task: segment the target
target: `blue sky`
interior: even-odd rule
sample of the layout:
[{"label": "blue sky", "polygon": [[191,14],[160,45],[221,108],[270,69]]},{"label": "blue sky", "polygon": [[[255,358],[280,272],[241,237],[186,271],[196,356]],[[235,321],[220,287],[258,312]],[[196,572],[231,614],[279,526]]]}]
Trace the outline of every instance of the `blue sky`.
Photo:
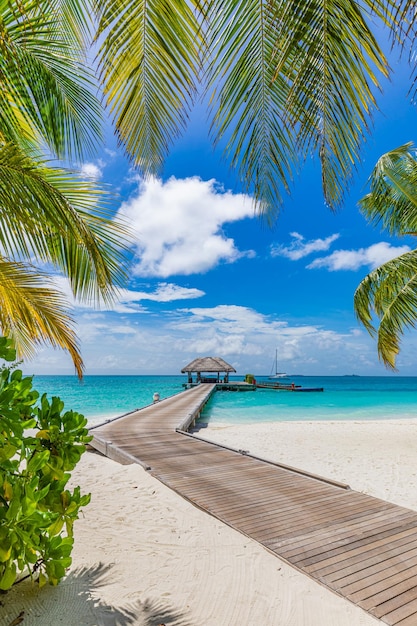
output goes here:
[{"label": "blue sky", "polygon": [[[219,152],[215,152],[210,144],[204,110],[194,112],[188,132],[173,147],[160,179],[145,182],[132,169],[108,132],[107,146],[97,159],[83,165],[84,174],[111,185],[119,193],[114,207],[131,221],[135,244],[129,284],[112,310],[95,310],[74,302],[74,314],[87,374],[179,374],[182,367],[198,356],[220,356],[233,365],[238,373],[269,374],[277,348],[280,370],[292,374],[317,375],[383,375],[390,374],[378,360],[375,341],[358,325],[353,312],[353,293],[362,278],[372,269],[414,245],[413,239],[394,239],[368,225],[356,206],[366,189],[366,181],[379,155],[416,138],[417,109],[407,101],[408,69],[398,68],[400,73],[384,85],[372,131],[364,145],[358,171],[342,209],[333,214],[324,204],[318,160],[313,159],[306,164],[285,202],[274,229],[255,216],[251,198],[242,194],[239,182]],[[62,352],[42,347],[34,360],[24,368],[39,374],[74,374],[70,358]],[[405,334],[397,364],[400,375],[417,375],[417,331]]]}]

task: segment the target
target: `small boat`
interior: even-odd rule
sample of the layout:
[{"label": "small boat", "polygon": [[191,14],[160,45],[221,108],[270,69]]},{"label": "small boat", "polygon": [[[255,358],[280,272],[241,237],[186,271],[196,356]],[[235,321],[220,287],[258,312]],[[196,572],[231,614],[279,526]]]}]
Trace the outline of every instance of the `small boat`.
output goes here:
[{"label": "small boat", "polygon": [[298,387],[300,388],[294,387],[296,388],[291,389],[291,391],[300,392],[323,392],[325,388],[321,387],[312,388],[308,388]]},{"label": "small boat", "polygon": [[[276,349],[275,358],[272,371],[270,376],[269,375],[269,379],[286,378],[288,377],[286,373],[282,372],[278,372],[278,362],[277,351]],[[272,373],[275,369],[275,374]]]},{"label": "small boat", "polygon": [[275,382],[271,381],[264,381],[256,382],[255,384],[257,388],[273,389],[280,390],[291,390],[301,387],[298,385],[294,385],[294,383],[287,383]]},{"label": "small boat", "polygon": [[266,381],[255,382],[256,388],[264,389],[289,391],[296,392],[323,392],[325,388],[321,387],[314,387],[310,388],[299,385],[295,385],[294,383],[286,384],[278,382]]}]

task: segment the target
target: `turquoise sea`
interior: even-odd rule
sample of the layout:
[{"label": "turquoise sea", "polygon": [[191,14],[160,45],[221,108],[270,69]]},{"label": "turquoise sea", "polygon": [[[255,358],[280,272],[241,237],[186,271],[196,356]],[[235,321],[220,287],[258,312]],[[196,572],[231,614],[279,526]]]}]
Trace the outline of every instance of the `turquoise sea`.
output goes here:
[{"label": "turquoise sea", "polygon": [[[217,392],[204,409],[200,422],[214,424],[248,424],[256,421],[335,420],[372,420],[406,418],[417,418],[417,377],[386,376],[380,377],[347,376],[337,377],[304,377],[292,376],[287,380],[303,387],[324,387],[324,392],[298,393],[258,389],[253,392]],[[34,387],[49,396],[59,396],[65,403],[65,408],[79,411],[87,417],[91,426],[111,417],[115,417],[152,403],[154,393],[158,391],[161,399],[182,392],[186,376],[88,376],[80,383],[75,376],[38,376],[34,376]],[[243,377],[235,376],[230,380],[243,380]]]}]

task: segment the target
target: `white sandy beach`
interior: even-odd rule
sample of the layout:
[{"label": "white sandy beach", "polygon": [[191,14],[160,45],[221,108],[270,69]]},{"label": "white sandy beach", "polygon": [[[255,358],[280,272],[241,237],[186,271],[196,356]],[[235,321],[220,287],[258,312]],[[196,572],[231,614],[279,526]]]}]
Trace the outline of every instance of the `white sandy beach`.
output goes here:
[{"label": "white sandy beach", "polygon": [[[83,457],[73,476],[73,483],[81,485],[83,492],[92,492],[92,501],[76,524],[76,541],[73,553],[73,565],[64,581],[56,588],[48,587],[41,590],[23,582],[2,598],[0,609],[0,625],[8,626],[22,613],[22,625],[51,626],[157,626],[161,624],[180,626],[372,626],[381,622],[290,567],[259,545],[197,509],[150,476],[138,465],[122,466],[89,451]],[[374,422],[301,422],[212,427],[200,431],[200,436],[349,484],[352,488],[417,510],[417,467],[415,459],[417,436],[417,420]]]}]

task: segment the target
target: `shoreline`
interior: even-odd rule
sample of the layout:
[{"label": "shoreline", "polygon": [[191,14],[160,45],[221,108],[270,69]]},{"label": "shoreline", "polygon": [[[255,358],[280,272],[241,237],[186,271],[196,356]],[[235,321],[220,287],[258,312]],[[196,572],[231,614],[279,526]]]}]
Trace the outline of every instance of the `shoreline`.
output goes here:
[{"label": "shoreline", "polygon": [[[91,492],[92,500],[75,524],[75,541],[72,566],[67,576],[58,587],[33,588],[30,582],[20,584],[4,597],[0,612],[0,626],[7,626],[24,610],[24,624],[34,626],[109,626],[119,624],[139,626],[158,624],[181,626],[373,626],[381,622],[285,563],[258,544],[193,506],[148,474],[138,465],[122,466],[93,452],[86,452],[73,473],[72,484],[81,486],[82,493]],[[417,510],[417,479],[415,465],[417,418],[376,421],[270,422],[247,425],[210,426],[200,430],[201,437],[235,448],[246,448],[253,454],[349,484],[351,488]]]}]

